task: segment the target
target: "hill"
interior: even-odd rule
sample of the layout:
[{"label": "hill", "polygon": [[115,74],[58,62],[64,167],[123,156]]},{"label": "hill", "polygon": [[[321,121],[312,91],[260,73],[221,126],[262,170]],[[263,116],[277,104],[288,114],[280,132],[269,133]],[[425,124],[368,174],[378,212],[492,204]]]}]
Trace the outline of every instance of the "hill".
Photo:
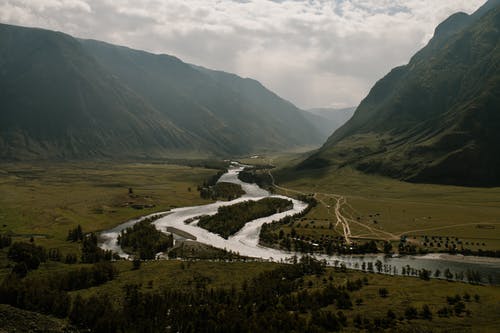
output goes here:
[{"label": "hill", "polygon": [[490,1],[473,14],[457,13],[446,20],[436,28],[434,36],[427,45],[413,57],[407,65],[395,68],[375,85],[348,122],[334,133],[319,150],[296,167],[302,170],[335,167],[352,166],[361,171],[380,174],[408,181],[477,186],[500,186],[500,59],[500,0]]},{"label": "hill", "polygon": [[[154,54],[91,40],[80,40],[59,32],[0,24],[0,159],[77,158],[99,157],[158,158],[169,156],[228,156],[284,149],[321,143],[321,139],[314,126],[307,121],[299,109],[271,92],[256,81],[234,75],[196,68],[172,56]],[[227,83],[219,76],[232,78]]]}]

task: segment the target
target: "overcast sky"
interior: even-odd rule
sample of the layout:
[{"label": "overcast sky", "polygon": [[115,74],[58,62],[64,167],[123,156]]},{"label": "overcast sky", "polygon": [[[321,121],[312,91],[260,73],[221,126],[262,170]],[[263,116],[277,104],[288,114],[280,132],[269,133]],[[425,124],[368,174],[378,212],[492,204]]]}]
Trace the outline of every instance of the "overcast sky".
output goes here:
[{"label": "overcast sky", "polygon": [[5,23],[41,27],[65,32],[78,37],[91,38],[154,52],[175,55],[184,61],[257,79],[270,89],[302,108],[355,106],[365,97],[373,84],[395,66],[407,63],[410,57],[430,39],[436,25],[454,12],[463,11],[470,13],[483,4],[486,0],[335,0],[325,1],[273,0],[24,0],[0,0],[0,22]]}]

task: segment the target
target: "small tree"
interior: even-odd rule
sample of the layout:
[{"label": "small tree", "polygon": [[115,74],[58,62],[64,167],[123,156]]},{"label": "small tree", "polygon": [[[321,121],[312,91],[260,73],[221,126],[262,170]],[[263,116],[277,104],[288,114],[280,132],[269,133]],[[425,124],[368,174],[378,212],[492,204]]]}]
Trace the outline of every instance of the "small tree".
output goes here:
[{"label": "small tree", "polygon": [[396,315],[390,308],[387,312],[387,319],[390,321],[394,321],[396,319]]},{"label": "small tree", "polygon": [[428,305],[426,304],[424,304],[422,310],[421,315],[423,319],[430,320],[432,320],[432,313]]},{"label": "small tree", "polygon": [[406,308],[405,312],[405,316],[408,320],[415,319],[417,318],[418,314],[417,309],[415,307],[411,306],[407,308]]},{"label": "small tree", "polygon": [[447,268],[444,273],[445,278],[448,280],[449,280],[453,279],[453,275],[449,269]]},{"label": "small tree", "polygon": [[391,254],[392,252],[393,247],[391,243],[391,242],[386,241],[388,242],[385,242],[384,245],[384,253],[387,254]]},{"label": "small tree", "polygon": [[137,259],[134,259],[132,263],[133,265],[132,270],[136,270],[140,269],[141,264],[141,260]]},{"label": "small tree", "polygon": [[379,294],[382,298],[386,298],[387,297],[389,293],[387,289],[385,288],[380,288],[379,290]]}]

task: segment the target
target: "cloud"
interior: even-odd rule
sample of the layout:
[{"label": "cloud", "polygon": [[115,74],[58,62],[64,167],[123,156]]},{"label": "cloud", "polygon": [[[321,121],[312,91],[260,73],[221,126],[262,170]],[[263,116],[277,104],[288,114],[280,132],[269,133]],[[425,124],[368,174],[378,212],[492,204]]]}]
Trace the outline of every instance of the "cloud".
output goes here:
[{"label": "cloud", "polygon": [[184,0],[6,0],[0,7],[0,22],[45,28],[67,32],[77,37],[97,39],[159,53],[172,54],[188,62],[257,79],[273,91],[302,107],[356,105],[367,93],[372,85],[393,67],[403,64],[430,39],[435,27],[448,16],[457,11],[473,12],[486,0],[303,0]]}]

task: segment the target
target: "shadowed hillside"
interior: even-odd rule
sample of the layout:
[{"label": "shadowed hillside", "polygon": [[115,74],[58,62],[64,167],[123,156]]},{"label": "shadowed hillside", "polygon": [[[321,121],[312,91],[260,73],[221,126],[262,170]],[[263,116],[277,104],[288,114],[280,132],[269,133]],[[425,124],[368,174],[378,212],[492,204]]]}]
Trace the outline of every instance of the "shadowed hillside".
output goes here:
[{"label": "shadowed hillside", "polygon": [[489,186],[500,185],[500,35],[500,1],[490,1],[472,15],[461,13],[453,15],[436,28],[435,34],[427,46],[416,54],[407,65],[395,68],[375,85],[348,122],[333,134],[319,151],[301,163],[298,169],[315,169],[330,166],[353,166],[362,171],[380,174],[413,182],[430,182],[448,184]]},{"label": "shadowed hillside", "polygon": [[9,159],[112,157],[149,158],[171,156],[224,156],[246,154],[258,151],[272,151],[320,143],[321,137],[314,126],[305,119],[301,110],[271,92],[255,81],[228,74],[193,67],[172,56],[152,54],[91,40],[79,40],[63,33],[0,24],[0,158]]}]

